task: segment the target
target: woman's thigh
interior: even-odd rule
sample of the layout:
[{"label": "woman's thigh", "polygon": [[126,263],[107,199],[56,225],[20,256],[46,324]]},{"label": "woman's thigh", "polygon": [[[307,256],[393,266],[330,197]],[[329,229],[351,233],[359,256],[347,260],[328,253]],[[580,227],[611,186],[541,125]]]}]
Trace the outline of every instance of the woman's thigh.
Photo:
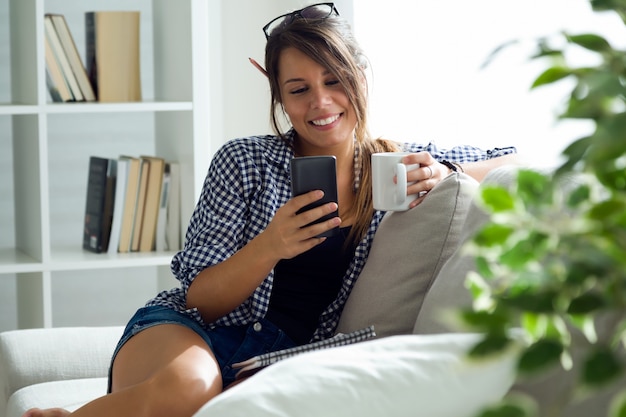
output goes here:
[{"label": "woman's thigh", "polygon": [[115,358],[112,366],[111,387],[113,392],[132,386],[158,376],[167,381],[189,382],[188,379],[201,379],[206,383],[214,383],[221,388],[221,374],[214,356],[206,342],[195,331],[177,324],[160,324],[143,330],[132,337],[121,347]]}]

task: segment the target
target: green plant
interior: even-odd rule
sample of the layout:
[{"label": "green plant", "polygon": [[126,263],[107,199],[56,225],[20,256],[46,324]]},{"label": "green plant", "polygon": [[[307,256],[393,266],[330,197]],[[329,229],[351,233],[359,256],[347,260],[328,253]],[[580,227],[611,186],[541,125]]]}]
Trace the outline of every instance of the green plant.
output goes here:
[{"label": "green plant", "polygon": [[[464,322],[483,332],[486,336],[471,354],[482,355],[499,350],[509,342],[508,330],[520,326],[531,341],[519,361],[518,375],[540,372],[556,365],[569,369],[573,360],[580,361],[581,370],[576,389],[594,389],[609,386],[626,375],[626,179],[626,51],[614,48],[606,39],[596,34],[577,34],[561,33],[556,44],[553,37],[539,38],[537,54],[531,58],[548,60],[550,65],[535,81],[532,87],[537,88],[567,79],[574,82],[574,86],[559,117],[563,119],[584,119],[594,121],[593,133],[573,141],[563,152],[566,161],[555,172],[545,173],[522,169],[512,190],[496,187],[485,187],[480,200],[491,215],[489,223],[478,232],[468,248],[476,258],[477,272],[470,275],[467,282],[474,299],[473,307],[461,313]],[[483,417],[528,416],[537,412],[514,400],[484,412]],[[626,0],[590,0],[594,12],[616,12],[626,25]],[[566,52],[580,47],[596,56],[597,65],[581,67],[569,66]],[[612,417],[626,417],[626,388],[615,395],[609,412]],[[581,356],[571,354],[572,340],[583,337],[586,342]],[[563,407],[576,396],[574,390],[564,402]],[[604,332],[596,331],[599,320]],[[572,175],[578,179],[572,183],[567,180]],[[559,410],[553,410],[554,415],[560,416]]]}]

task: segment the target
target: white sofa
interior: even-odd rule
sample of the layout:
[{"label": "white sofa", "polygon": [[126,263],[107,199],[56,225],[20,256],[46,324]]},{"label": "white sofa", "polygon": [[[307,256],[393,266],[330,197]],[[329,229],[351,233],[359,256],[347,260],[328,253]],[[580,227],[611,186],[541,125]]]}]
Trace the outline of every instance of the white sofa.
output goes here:
[{"label": "white sofa", "polygon": [[[454,332],[440,318],[447,311],[469,303],[470,298],[463,284],[467,272],[474,268],[473,261],[459,251],[460,244],[471,236],[487,216],[471,201],[478,184],[465,175],[453,174],[436,187],[422,204],[410,212],[389,214],[385,217],[374,242],[368,262],[345,307],[338,330],[346,333],[374,323],[379,339],[344,347],[300,355],[271,366],[206,404],[195,416],[256,416],[383,416],[473,417],[479,409],[500,399],[512,388],[530,393],[538,399],[542,410],[549,410],[573,379],[558,370],[542,380],[514,384],[514,368],[521,341],[501,355],[477,362],[468,359],[464,353],[478,340],[478,335]],[[122,331],[121,327],[16,330],[0,334],[0,417],[18,417],[29,407],[61,407],[72,409],[105,393],[107,369],[113,349]],[[563,416],[574,417],[604,416],[608,401],[606,396],[571,406]],[[511,167],[492,171],[485,181],[510,184],[513,172]]]}]

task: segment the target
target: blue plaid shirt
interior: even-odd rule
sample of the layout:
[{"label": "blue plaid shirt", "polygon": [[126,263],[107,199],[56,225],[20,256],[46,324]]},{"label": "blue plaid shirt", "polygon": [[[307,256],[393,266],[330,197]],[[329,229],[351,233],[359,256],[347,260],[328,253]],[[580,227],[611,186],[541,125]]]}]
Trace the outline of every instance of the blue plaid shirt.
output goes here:
[{"label": "blue plaid shirt", "polygon": [[[225,144],[214,156],[204,183],[202,192],[189,224],[184,249],[175,255],[171,264],[171,269],[181,286],[159,294],[146,304],[166,306],[191,315],[208,329],[218,326],[243,325],[253,322],[264,317],[268,309],[274,275],[272,271],[245,302],[227,315],[212,323],[204,323],[197,310],[186,310],[186,294],[191,283],[198,273],[208,267],[224,261],[265,230],[279,208],[291,198],[290,162],[294,155],[290,145],[277,136],[268,135],[235,139]],[[385,212],[375,211],[366,235],[357,247],[337,297],[322,314],[312,340],[321,340],[333,335],[348,296],[365,264],[376,231]],[[422,145],[407,142],[404,147],[407,152],[429,151],[437,160],[445,159],[461,163],[484,160],[517,152],[511,147],[494,149],[486,151],[470,146],[460,146],[446,151],[438,149],[434,144]],[[294,131],[290,130],[287,136],[288,141],[293,141]]]}]

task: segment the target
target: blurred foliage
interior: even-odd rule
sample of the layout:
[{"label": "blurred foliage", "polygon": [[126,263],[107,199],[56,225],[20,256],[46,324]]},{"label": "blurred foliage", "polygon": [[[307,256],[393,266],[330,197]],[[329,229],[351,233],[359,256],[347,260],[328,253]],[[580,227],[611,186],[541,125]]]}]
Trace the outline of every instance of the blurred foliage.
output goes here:
[{"label": "blurred foliage", "polygon": [[[574,85],[559,118],[592,120],[595,126],[591,135],[575,139],[563,152],[565,163],[550,174],[521,169],[513,190],[492,186],[485,187],[481,195],[482,202],[491,216],[491,221],[476,234],[468,249],[475,257],[478,271],[468,276],[467,283],[474,300],[472,308],[462,312],[462,320],[473,329],[484,332],[485,338],[471,353],[478,356],[501,350],[509,343],[509,329],[518,327],[524,329],[530,343],[518,362],[519,375],[535,374],[559,366],[567,370],[572,366],[571,343],[576,336],[583,336],[588,342],[582,361],[577,388],[592,389],[609,386],[626,373],[624,350],[626,346],[626,51],[614,48],[603,36],[589,33],[577,34],[561,33],[556,43],[553,37],[537,39],[537,54],[530,58],[549,61],[549,67],[535,79],[532,89],[569,79]],[[534,416],[538,411],[517,401],[509,401],[485,411],[481,417]],[[626,0],[590,0],[594,11],[617,13],[626,24]],[[568,65],[567,52],[578,47],[597,56],[596,66],[575,67]],[[610,417],[626,417],[626,389],[614,397],[609,413]],[[602,322],[605,332],[596,332],[599,317],[610,317]]]}]

